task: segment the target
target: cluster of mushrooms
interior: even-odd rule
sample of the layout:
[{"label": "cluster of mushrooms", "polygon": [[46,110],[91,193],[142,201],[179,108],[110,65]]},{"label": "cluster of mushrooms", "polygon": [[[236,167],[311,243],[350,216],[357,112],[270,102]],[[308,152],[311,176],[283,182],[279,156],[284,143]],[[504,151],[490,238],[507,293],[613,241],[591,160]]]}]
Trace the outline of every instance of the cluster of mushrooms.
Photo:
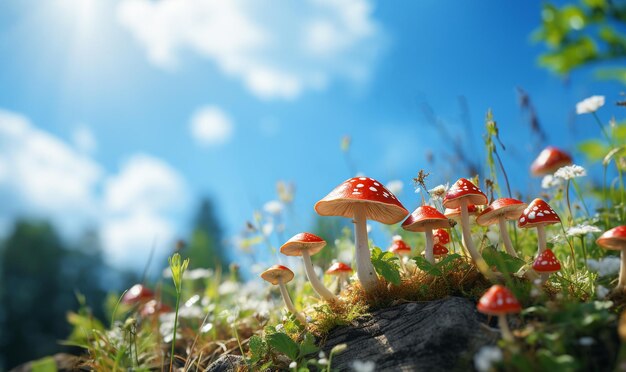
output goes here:
[{"label": "cluster of mushrooms", "polygon": [[[426,241],[424,255],[427,262],[434,263],[449,252],[445,246],[450,242],[450,235],[446,230],[452,226],[450,219],[456,219],[462,230],[462,244],[476,266],[492,281],[497,281],[497,276],[488,267],[473,241],[470,230],[470,214],[476,214],[475,221],[480,226],[498,225],[505,251],[512,256],[518,256],[507,231],[507,221],[516,220],[519,228],[537,228],[538,251],[531,270],[527,271],[526,276],[543,284],[551,274],[560,270],[561,264],[552,251],[547,247],[545,226],[562,222],[556,212],[544,201],[538,198],[528,204],[512,198],[501,198],[494,201],[479,212],[478,206],[488,205],[488,198],[475,184],[461,177],[447,192],[443,200],[444,213],[429,205],[422,205],[410,214],[393,194],[379,182],[370,177],[355,177],[345,181],[314,205],[315,211],[322,216],[340,216],[352,219],[355,230],[355,256],[357,277],[366,293],[371,294],[378,286],[379,280],[371,261],[366,221],[372,220],[387,224],[396,224],[408,216],[400,226],[407,231],[424,233]],[[320,251],[327,244],[323,239],[313,234],[305,232],[293,236],[280,249],[281,253],[288,256],[302,256],[306,274],[315,292],[327,302],[340,301],[337,296],[324,286],[314,271],[310,256]],[[499,316],[499,323],[504,338],[511,339],[511,334],[506,323],[506,314],[521,311],[520,304],[511,292],[502,285],[496,284],[489,289],[479,301],[477,310],[486,314]],[[293,279],[294,273],[284,265],[274,265],[260,275],[263,279],[279,287],[287,308],[302,324],[307,321],[295,308],[284,285]],[[622,250],[622,266],[617,288],[626,289],[626,226],[619,226],[603,234],[596,242],[602,247]],[[556,163],[542,168],[533,163],[533,174],[553,171],[572,159],[552,155],[553,148],[547,148],[539,157],[545,164],[556,159]],[[406,271],[402,257],[410,256],[411,248],[397,235],[388,250],[400,256],[401,268]],[[340,276],[337,281],[343,282],[353,272],[349,265],[337,262],[326,273]]]}]

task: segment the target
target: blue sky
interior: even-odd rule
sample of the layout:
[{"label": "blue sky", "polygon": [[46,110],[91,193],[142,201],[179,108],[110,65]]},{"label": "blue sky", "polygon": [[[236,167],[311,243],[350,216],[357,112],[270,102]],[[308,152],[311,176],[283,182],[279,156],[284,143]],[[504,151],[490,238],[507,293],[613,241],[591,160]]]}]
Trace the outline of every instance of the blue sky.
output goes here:
[{"label": "blue sky", "polygon": [[[24,215],[52,218],[70,239],[86,226],[98,226],[110,261],[131,267],[144,260],[154,240],[163,253],[174,238],[185,234],[198,197],[208,194],[215,199],[228,237],[236,236],[255,209],[276,198],[275,185],[278,180],[295,182],[298,225],[291,230],[305,228],[313,216],[312,204],[350,175],[339,145],[344,134],[352,137],[351,155],[359,171],[385,182],[398,178],[406,184],[400,198],[409,210],[419,202],[410,182],[420,167],[430,171],[432,186],[467,175],[449,173],[452,168],[443,162],[447,144],[426,121],[420,107],[427,102],[455,134],[463,124],[457,96],[467,98],[474,137],[467,139],[469,149],[474,142],[479,160],[483,159],[481,136],[485,112],[492,107],[508,152],[503,157],[517,189],[527,190],[540,181],[528,179],[527,168],[534,156],[528,126],[518,106],[515,88],[519,86],[530,93],[550,142],[573,151],[576,140],[598,133],[590,116],[573,117],[575,102],[593,94],[606,94],[608,103],[618,99],[623,86],[594,80],[589,69],[578,72],[566,83],[535,64],[543,46],[530,43],[530,33],[539,25],[541,2],[451,2],[430,0],[415,2],[373,2],[366,0],[288,2],[171,0],[58,0],[54,1],[8,0],[0,5],[0,155],[0,226],[5,233],[14,217]],[[435,169],[430,169],[425,160],[430,151],[436,156]],[[607,120],[616,108],[606,106],[600,114]]]}]

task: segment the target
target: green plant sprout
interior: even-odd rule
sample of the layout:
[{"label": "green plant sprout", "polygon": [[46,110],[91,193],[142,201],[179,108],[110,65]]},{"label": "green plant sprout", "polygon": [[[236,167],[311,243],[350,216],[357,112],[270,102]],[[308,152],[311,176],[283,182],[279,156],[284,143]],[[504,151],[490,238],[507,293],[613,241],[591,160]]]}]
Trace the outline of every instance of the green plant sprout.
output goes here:
[{"label": "green plant sprout", "polygon": [[170,359],[170,372],[172,371],[175,352],[176,339],[177,331],[179,307],[180,307],[180,301],[182,290],[183,275],[187,268],[189,263],[189,259],[185,259],[185,260],[181,262],[181,256],[177,253],[169,258],[169,265],[171,272],[172,276],[172,280],[175,286],[176,292],[175,319],[174,322],[172,343]]}]

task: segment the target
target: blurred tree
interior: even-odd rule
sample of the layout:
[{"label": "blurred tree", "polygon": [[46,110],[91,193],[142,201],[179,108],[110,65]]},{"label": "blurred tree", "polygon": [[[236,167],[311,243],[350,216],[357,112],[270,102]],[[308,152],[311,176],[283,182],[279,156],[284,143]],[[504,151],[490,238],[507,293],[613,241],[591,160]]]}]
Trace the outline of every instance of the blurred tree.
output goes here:
[{"label": "blurred tree", "polygon": [[542,25],[533,33],[533,40],[544,43],[550,49],[538,58],[541,65],[556,73],[566,76],[574,69],[594,63],[605,62],[602,67],[596,71],[599,78],[616,79],[626,85],[626,68],[623,63],[626,53],[626,36],[624,32],[626,25],[626,4],[622,1],[600,0],[581,0],[579,4],[567,4],[560,7],[550,3],[545,3],[541,13]]},{"label": "blurred tree", "polygon": [[229,260],[226,253],[222,230],[217,219],[213,202],[208,198],[203,198],[201,202],[193,224],[194,227],[187,247],[184,251],[184,256],[190,258],[190,268],[210,268],[214,269],[221,267],[224,271],[228,271]]}]

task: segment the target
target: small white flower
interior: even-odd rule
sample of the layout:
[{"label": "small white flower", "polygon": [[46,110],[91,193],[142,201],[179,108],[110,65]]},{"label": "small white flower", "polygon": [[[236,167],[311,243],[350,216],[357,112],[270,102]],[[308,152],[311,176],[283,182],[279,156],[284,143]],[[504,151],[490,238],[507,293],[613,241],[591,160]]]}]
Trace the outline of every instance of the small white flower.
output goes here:
[{"label": "small white flower", "polygon": [[326,358],[321,358],[323,359],[319,359],[318,362],[321,365],[327,365],[328,363],[328,359]]},{"label": "small white flower", "polygon": [[560,178],[564,180],[567,180],[579,177],[586,176],[586,169],[581,166],[574,164],[560,168],[554,173],[554,177]]},{"label": "small white flower", "polygon": [[449,188],[449,183],[445,183],[447,184],[443,184],[439,185],[428,191],[432,200],[438,200],[443,198],[447,192]]},{"label": "small white flower", "polygon": [[354,371],[359,372],[374,372],[375,370],[375,362],[371,361],[368,361],[354,360],[351,365]]},{"label": "small white flower", "polygon": [[487,237],[491,245],[496,246],[500,241],[500,234],[496,227],[494,225],[489,227],[489,228],[485,234]]},{"label": "small white flower", "polygon": [[268,222],[262,225],[262,233],[266,236],[270,236],[274,229],[274,225],[272,222]]},{"label": "small white flower", "polygon": [[550,188],[559,186],[563,184],[563,180],[559,178],[557,178],[550,174],[543,177],[541,184],[542,189],[550,189]]},{"label": "small white flower", "polygon": [[595,342],[595,340],[591,337],[581,337],[578,341],[579,344],[583,346],[590,346],[594,344]]},{"label": "small white flower", "polygon": [[278,332],[282,332],[284,328],[283,324],[278,324],[275,328],[276,331]]},{"label": "small white flower", "polygon": [[497,362],[501,361],[503,356],[500,348],[493,346],[484,346],[474,355],[474,365],[477,370],[481,372],[486,372],[490,370],[492,365]]},{"label": "small white flower", "polygon": [[321,359],[326,358],[326,355],[324,351],[320,351],[318,355],[319,358]]},{"label": "small white flower", "polygon": [[183,278],[192,280],[203,279],[211,277],[213,275],[213,271],[211,269],[197,268],[199,269],[186,270],[183,274]]},{"label": "small white flower", "polygon": [[389,181],[386,185],[386,187],[392,194],[397,195],[401,193],[403,189],[404,183],[400,180],[391,180],[393,181]]},{"label": "small white flower", "polygon": [[596,288],[596,295],[598,298],[599,299],[603,299],[609,294],[610,290],[605,287],[601,285],[598,285]]},{"label": "small white flower", "polygon": [[621,264],[621,258],[614,256],[608,256],[604,258],[599,260],[592,259],[588,259],[587,263],[589,270],[597,272],[600,277],[616,275],[619,272]]},{"label": "small white flower", "polygon": [[605,104],[605,97],[600,95],[595,95],[585,99],[581,101],[576,104],[576,113],[581,114],[592,113],[596,111]]},{"label": "small white flower", "polygon": [[276,200],[272,200],[270,201],[265,203],[263,207],[263,210],[267,213],[271,215],[277,215],[283,212],[284,207],[282,202]]},{"label": "small white flower", "polygon": [[398,241],[402,240],[402,239],[401,235],[395,235],[393,236],[392,237],[392,241]]},{"label": "small white flower", "polygon": [[240,287],[239,283],[228,280],[222,283],[218,288],[218,294],[221,295],[227,295],[235,293],[239,290]]},{"label": "small white flower", "polygon": [[562,234],[555,234],[547,240],[555,245],[566,242],[565,241],[565,236]]},{"label": "small white flower", "polygon": [[598,233],[602,231],[597,227],[592,225],[584,224],[579,224],[579,225],[568,228],[567,232],[567,236],[572,237],[579,236],[583,236],[592,233]]},{"label": "small white flower", "polygon": [[297,367],[297,363],[294,361],[290,363],[289,366],[290,369],[295,369]]}]

